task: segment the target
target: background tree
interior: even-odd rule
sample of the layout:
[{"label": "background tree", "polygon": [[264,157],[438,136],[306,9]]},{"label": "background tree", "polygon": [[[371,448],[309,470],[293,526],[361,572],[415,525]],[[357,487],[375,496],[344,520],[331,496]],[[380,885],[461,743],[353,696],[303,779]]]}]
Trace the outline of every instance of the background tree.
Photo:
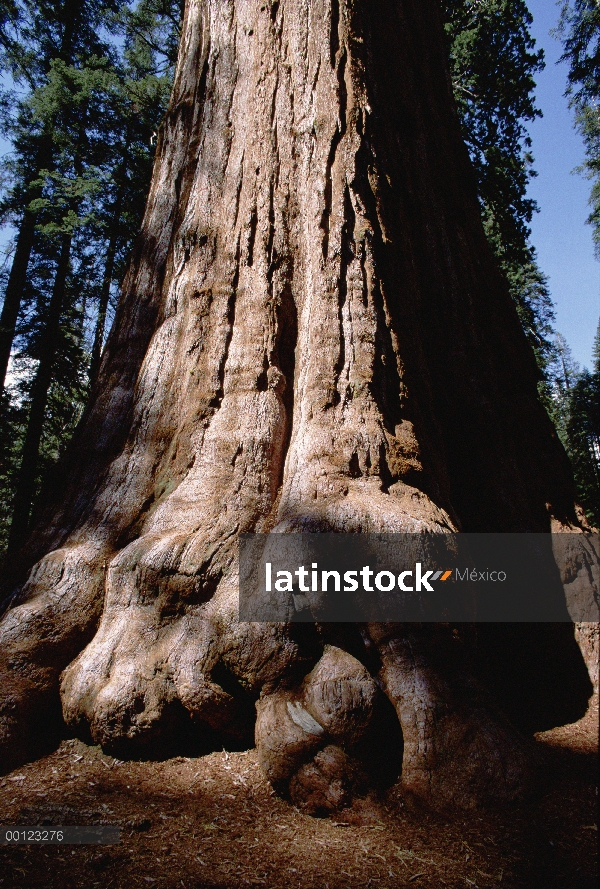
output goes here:
[{"label": "background tree", "polygon": [[[5,343],[20,373],[18,408],[5,397],[3,435],[5,441],[2,480],[11,515],[11,547],[18,546],[27,530],[32,503],[44,479],[44,472],[68,442],[89,393],[84,379],[97,373],[107,325],[111,321],[117,287],[142,214],[151,169],[153,142],[168,99],[172,68],[172,47],[164,36],[166,3],[153,12],[147,3],[145,18],[113,4],[100,4],[88,11],[93,34],[86,45],[84,28],[78,31],[79,43],[68,65],[60,54],[47,60],[37,84],[16,103],[13,114],[7,118],[5,132],[12,137],[15,150],[6,167],[13,183],[4,200],[5,217],[20,220],[12,272],[8,280],[4,307],[21,313]],[[54,42],[47,37],[55,21],[51,18],[24,31],[23,47],[55,52]],[[27,224],[30,235],[20,281],[22,287],[11,290],[18,250]],[[51,164],[48,169],[39,169],[38,145],[41,139]],[[146,38],[158,33],[165,44],[162,53],[148,45]],[[58,290],[47,272],[65,267]],[[119,52],[107,39],[109,27],[120,36]],[[69,240],[68,256],[61,267],[58,259],[65,239]],[[10,522],[4,522],[1,536],[6,536]],[[40,347],[48,358],[40,365]],[[53,316],[48,311],[50,304],[57,309]],[[59,20],[66,11],[59,5]]]},{"label": "background tree", "polygon": [[550,368],[551,384],[549,401],[551,416],[571,461],[577,485],[578,497],[590,520],[597,528],[600,523],[600,329],[594,341],[594,364],[591,373],[585,367],[582,371],[573,359],[564,338],[557,337],[556,356]]},{"label": "background tree", "polygon": [[[592,210],[587,222],[591,223],[597,255],[600,250],[600,110],[598,104],[600,92],[600,11],[597,3],[592,0],[565,0],[562,5],[558,34],[562,37],[564,50],[562,60],[569,63],[567,94],[575,114],[575,123],[584,140],[586,159],[580,170],[592,180],[590,203]],[[598,434],[599,365],[598,360],[598,336],[594,348],[594,368],[592,372],[585,370],[576,374],[566,398],[560,394],[554,403],[563,410],[554,413],[561,435],[573,464],[580,499],[593,523],[598,526],[600,519],[600,502]],[[554,384],[555,393],[560,390],[560,384]]]},{"label": "background tree", "polygon": [[584,140],[586,159],[582,169],[593,182],[590,200],[592,211],[588,220],[592,226],[597,252],[600,251],[600,110],[598,104],[600,93],[600,10],[595,0],[564,0],[558,33],[563,37],[564,53],[562,59],[570,64],[568,94],[576,116],[576,124]]},{"label": "background tree", "polygon": [[444,0],[442,4],[449,55],[451,80],[464,138],[474,170],[484,226],[488,240],[508,281],[524,330],[537,359],[543,381],[552,352],[554,312],[547,281],[537,264],[529,227],[536,205],[527,195],[528,182],[535,175],[527,124],[542,114],[535,104],[535,75],[544,68],[543,50],[535,51],[535,42],[530,32],[532,18],[525,0]]},{"label": "background tree", "polygon": [[[597,474],[592,451],[588,445],[593,404],[585,400],[592,397],[594,375],[574,367],[566,341],[554,331],[554,311],[546,277],[539,268],[531,241],[529,224],[537,206],[527,195],[528,180],[535,175],[527,124],[540,114],[534,103],[535,76],[543,67],[543,51],[537,51],[530,30],[532,18],[524,0],[449,0],[442,4],[449,50],[451,77],[463,134],[475,172],[483,222],[488,240],[505,274],[525,332],[534,351],[540,371],[539,392],[573,464],[579,499],[592,522],[598,522]],[[598,147],[595,143],[597,123],[599,17],[597,3],[586,1],[563,5],[561,29],[565,42],[565,56],[571,63],[569,91],[586,144],[590,176],[597,165]]]},{"label": "background tree", "polygon": [[[19,8],[17,42],[18,52],[9,57],[11,73],[18,81],[25,80],[33,91],[45,83],[54,60],[68,66],[72,64],[78,51],[83,57],[103,48],[98,45],[97,33],[101,30],[102,22],[98,17],[98,9],[105,10],[104,6],[83,0],[67,0],[63,3],[22,4]],[[21,131],[22,152],[21,215],[12,264],[6,287],[0,323],[0,385],[3,389],[19,312],[26,282],[27,270],[35,234],[36,217],[31,204],[39,198],[44,172],[53,167],[53,138],[55,134],[52,119],[47,117],[43,127],[30,127],[26,137]]]},{"label": "background tree", "polygon": [[[36,725],[61,711],[69,726],[122,755],[171,750],[190,736],[201,748],[245,741],[254,728],[261,764],[272,783],[308,811],[327,811],[343,805],[378,779],[378,763],[394,763],[406,790],[435,804],[514,799],[531,776],[528,746],[470,671],[461,642],[447,626],[317,625],[239,623],[237,619],[237,542],[240,533],[253,530],[366,532],[531,531],[578,528],[570,467],[537,394],[538,371],[507,287],[486,240],[475,184],[453,105],[439,8],[435,0],[361,0],[305,4],[303,0],[189,0],[173,92],[161,132],[147,207],[89,407],[55,476],[48,509],[21,556],[0,634],[0,747],[5,765],[32,750]],[[552,704],[568,675],[571,708],[584,708],[589,687],[580,657],[570,674],[560,653],[560,626],[543,676],[552,675]],[[311,731],[298,713],[308,709],[323,731]],[[513,666],[518,658],[495,640]]]},{"label": "background tree", "polygon": [[593,374],[585,369],[576,382],[570,395],[569,406],[569,421],[567,427],[568,451],[570,455],[583,506],[596,527],[600,526],[600,377],[597,371]]}]

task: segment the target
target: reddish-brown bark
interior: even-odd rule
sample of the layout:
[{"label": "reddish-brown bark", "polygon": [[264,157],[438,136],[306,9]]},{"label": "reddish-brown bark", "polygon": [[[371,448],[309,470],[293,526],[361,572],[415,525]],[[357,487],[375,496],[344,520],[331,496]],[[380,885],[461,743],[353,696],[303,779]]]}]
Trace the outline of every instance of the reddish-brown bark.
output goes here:
[{"label": "reddish-brown bark", "polygon": [[[406,789],[430,801],[462,803],[519,795],[531,773],[527,744],[469,672],[460,640],[446,629],[393,626],[299,628],[237,622],[236,540],[240,532],[315,526],[336,531],[548,531],[553,517],[565,527],[578,527],[567,460],[537,396],[535,363],[485,239],[466,150],[461,140],[446,70],[440,21],[435,0],[188,0],[172,101],[161,133],[148,207],[90,406],[66,461],[55,501],[24,551],[23,564],[34,564],[1,627],[6,688],[0,744],[8,761],[17,739],[29,739],[43,701],[62,699],[64,720],[107,748],[126,753],[155,753],[191,733],[203,743],[246,742],[257,709],[256,740],[261,761],[271,779],[310,811],[327,811],[401,772]],[[385,757],[394,763],[386,776],[377,767]]]}]

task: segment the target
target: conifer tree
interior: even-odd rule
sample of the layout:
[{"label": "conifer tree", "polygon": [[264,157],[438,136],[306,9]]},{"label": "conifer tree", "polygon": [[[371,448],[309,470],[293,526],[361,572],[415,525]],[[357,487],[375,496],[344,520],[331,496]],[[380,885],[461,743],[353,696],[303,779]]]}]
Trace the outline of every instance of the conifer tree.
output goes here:
[{"label": "conifer tree", "polygon": [[167,105],[176,57],[179,28],[179,6],[166,0],[142,0],[134,8],[125,7],[115,18],[115,28],[123,37],[124,51],[115,74],[113,103],[109,117],[113,143],[109,165],[111,171],[104,186],[102,206],[98,207],[97,215],[105,240],[104,261],[99,281],[99,291],[89,373],[91,384],[96,380],[106,331],[113,286],[122,279],[132,242],[132,235],[137,231],[143,212],[151,170],[153,155],[152,149]]},{"label": "conifer tree", "polygon": [[[34,91],[46,84],[54,61],[70,66],[78,55],[81,59],[103,49],[97,35],[107,10],[107,4],[92,0],[60,0],[38,3],[22,0],[18,30],[20,52],[12,55],[10,63],[11,73],[18,81],[26,80]],[[13,197],[18,197],[21,214],[12,265],[6,288],[0,322],[0,388],[3,388],[25,286],[28,266],[35,237],[36,215],[33,205],[40,198],[45,173],[52,169],[56,126],[51,117],[46,117],[41,125],[39,120],[32,120],[27,109],[21,108],[19,124],[21,175],[18,189]],[[28,117],[29,127],[25,130],[23,116]]]},{"label": "conifer tree", "polygon": [[[23,208],[11,278],[27,224],[30,237],[18,300],[23,319],[18,331],[16,323],[6,338],[8,354],[18,332],[16,360],[25,368],[38,361],[35,376],[26,373],[20,387],[20,398],[30,413],[25,428],[22,409],[18,413],[19,436],[15,439],[17,417],[5,400],[4,440],[9,439],[3,475],[8,490],[16,484],[10,546],[17,546],[28,528],[31,505],[40,486],[45,455],[58,454],[67,442],[86,396],[81,376],[96,375],[115,292],[141,219],[151,169],[153,145],[168,98],[173,63],[172,44],[165,37],[166,10],[145,3],[144,17],[109,2],[95,6],[96,26],[86,47],[81,32],[70,62],[59,55],[49,60],[47,72],[18,108],[18,118],[12,128],[16,150],[10,165],[14,186],[4,201],[4,211],[18,217]],[[103,22],[121,38],[120,52],[97,36],[97,22]],[[44,133],[52,135],[50,142],[42,140],[51,163],[41,170],[34,151]],[[10,280],[3,307],[17,311],[11,299]],[[50,25],[35,32],[42,44]],[[44,279],[43,270],[54,269],[55,280]],[[65,439],[58,443],[52,431],[61,429]],[[152,44],[152,40],[166,44],[162,54]]]},{"label": "conifer tree", "polygon": [[567,430],[568,446],[582,503],[589,517],[596,527],[600,528],[600,322],[593,345],[593,371],[585,369],[577,378],[570,393]]},{"label": "conifer tree", "polygon": [[581,502],[589,518],[596,527],[600,526],[600,379],[597,374],[584,369],[570,392],[567,430],[568,448]]},{"label": "conifer tree", "polygon": [[544,68],[543,51],[535,49],[535,42],[530,32],[532,17],[524,0],[443,0],[442,4],[449,55],[452,84],[463,135],[473,166],[484,225],[488,239],[505,274],[525,332],[536,356],[541,372],[544,376],[552,353],[554,313],[547,280],[537,263],[535,251],[529,240],[531,219],[537,204],[526,195],[529,181],[535,175],[527,124],[541,115],[534,98],[535,75]]},{"label": "conifer tree", "polygon": [[[176,750],[183,736],[209,749],[255,732],[259,761],[273,786],[307,811],[328,813],[380,783],[382,760],[391,763],[406,792],[434,805],[472,805],[519,797],[533,774],[529,747],[473,676],[466,652],[447,626],[339,625],[264,624],[239,622],[237,542],[242,532],[311,530],[358,533],[547,532],[553,524],[579,529],[569,465],[537,396],[535,362],[483,231],[473,178],[452,102],[437,0],[345,0],[309,4],[301,0],[193,0],[187,3],[174,89],[161,133],[146,214],[89,407],[68,455],[58,468],[53,500],[16,564],[9,609],[0,626],[0,755],[5,768],[32,753],[39,719],[56,707],[73,729],[121,757]],[[569,689],[580,707],[590,683],[581,671]],[[548,668],[573,665],[573,638],[563,660],[554,646]]]},{"label": "conifer tree", "polygon": [[579,500],[592,524],[600,528],[600,324],[594,343],[593,358],[594,362],[592,371],[580,367],[574,360],[565,339],[559,333],[555,338],[554,356],[549,366],[550,384],[548,388],[547,407],[573,467]]},{"label": "conifer tree", "polygon": [[581,170],[593,181],[590,199],[591,211],[588,221],[592,226],[596,252],[600,258],[600,49],[600,7],[597,0],[563,0],[559,32],[563,39],[564,53],[562,58],[570,64],[567,93],[576,116],[576,125],[584,140],[586,158]]}]

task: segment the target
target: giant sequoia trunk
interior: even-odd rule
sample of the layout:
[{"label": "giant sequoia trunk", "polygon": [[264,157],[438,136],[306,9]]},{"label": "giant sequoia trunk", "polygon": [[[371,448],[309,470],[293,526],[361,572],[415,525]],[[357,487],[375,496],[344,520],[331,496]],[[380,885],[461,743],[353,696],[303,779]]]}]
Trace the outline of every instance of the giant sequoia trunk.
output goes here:
[{"label": "giant sequoia trunk", "polygon": [[172,101],[162,130],[147,211],[91,404],[58,481],[54,505],[24,550],[23,565],[35,566],[10,588],[16,591],[2,625],[2,750],[7,764],[32,751],[35,731],[61,699],[65,722],[120,755],[154,755],[194,737],[199,748],[256,739],[262,764],[273,783],[310,811],[327,811],[401,772],[405,788],[426,799],[461,802],[518,795],[529,775],[529,748],[467,668],[460,637],[443,627],[243,624],[237,620],[237,539],[240,532],[305,528],[340,531],[548,531],[552,520],[576,528],[571,479],[564,454],[536,395],[536,366],[485,240],[466,151],[461,141],[446,71],[441,26],[434,0],[188,0]]}]

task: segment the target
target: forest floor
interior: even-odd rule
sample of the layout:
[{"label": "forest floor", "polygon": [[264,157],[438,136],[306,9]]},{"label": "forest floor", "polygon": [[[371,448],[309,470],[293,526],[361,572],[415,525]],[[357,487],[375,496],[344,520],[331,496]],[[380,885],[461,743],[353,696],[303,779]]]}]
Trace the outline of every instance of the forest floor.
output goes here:
[{"label": "forest floor", "polygon": [[544,782],[536,797],[510,809],[443,816],[408,805],[396,787],[380,803],[362,803],[334,818],[320,820],[301,813],[275,795],[259,769],[255,749],[242,753],[217,752],[197,760],[179,757],[162,762],[121,762],[78,740],[64,740],[55,752],[0,779],[0,822],[4,825],[53,825],[116,824],[122,827],[120,844],[97,846],[0,846],[0,889],[138,889],[236,889],[248,886],[266,886],[275,889],[390,889],[394,887],[508,889],[592,889],[596,887],[598,698],[580,722],[536,735],[543,763]]}]

